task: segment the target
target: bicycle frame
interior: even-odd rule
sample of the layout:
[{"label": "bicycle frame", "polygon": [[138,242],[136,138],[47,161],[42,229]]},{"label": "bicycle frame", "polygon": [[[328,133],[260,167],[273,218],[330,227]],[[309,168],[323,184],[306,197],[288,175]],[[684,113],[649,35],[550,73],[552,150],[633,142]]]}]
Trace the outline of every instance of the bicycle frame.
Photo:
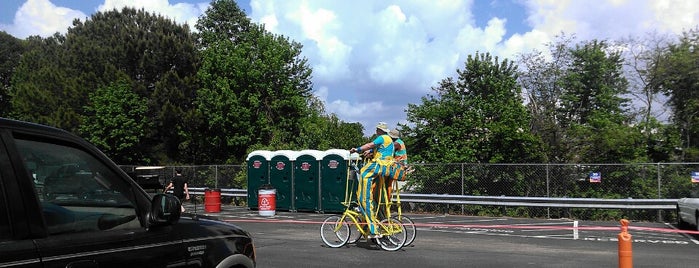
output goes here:
[{"label": "bicycle frame", "polygon": [[[391,235],[401,231],[401,228],[391,225],[382,224],[379,218],[381,204],[386,204],[386,210],[384,211],[385,219],[391,218],[390,206],[392,203],[388,195],[385,183],[385,178],[382,176],[377,176],[374,178],[379,180],[375,182],[379,189],[379,199],[377,202],[377,209],[373,209],[373,218],[378,219],[373,222],[379,229],[379,234],[386,235]],[[357,230],[361,233],[364,238],[368,237],[370,233],[362,228],[362,225],[366,225],[371,219],[366,215],[352,209],[353,204],[358,206],[357,202],[353,200],[352,189],[357,188],[349,181],[355,181],[350,178],[350,172],[348,172],[346,183],[345,199],[342,203],[346,208],[341,219],[343,222],[348,217],[352,220]],[[355,169],[356,175],[356,180],[360,179],[359,169],[356,164],[360,161],[357,159],[354,164],[349,165]],[[359,221],[358,218],[363,218],[364,222]]]},{"label": "bicycle frame", "polygon": [[[394,251],[398,250],[404,246],[407,240],[407,233],[401,221],[390,217],[390,210],[386,213],[387,217],[381,220],[377,218],[379,209],[374,212],[372,210],[372,215],[368,215],[360,209],[365,209],[355,200],[353,200],[354,179],[350,177],[355,173],[358,182],[359,176],[357,165],[353,163],[352,168],[352,173],[348,172],[346,183],[345,198],[342,203],[346,208],[344,212],[340,216],[336,215],[329,216],[322,224],[320,230],[322,240],[327,246],[335,248],[342,247],[350,241],[356,242],[359,237],[350,237],[352,232],[350,225],[354,225],[361,236],[376,243],[383,249],[389,251]],[[389,196],[384,185],[384,180],[381,178],[377,178],[379,187],[376,206],[373,200],[370,206],[378,208],[379,204],[390,204]],[[361,227],[367,224],[371,224],[376,228],[372,231]],[[373,189],[371,198],[373,198]]]}]

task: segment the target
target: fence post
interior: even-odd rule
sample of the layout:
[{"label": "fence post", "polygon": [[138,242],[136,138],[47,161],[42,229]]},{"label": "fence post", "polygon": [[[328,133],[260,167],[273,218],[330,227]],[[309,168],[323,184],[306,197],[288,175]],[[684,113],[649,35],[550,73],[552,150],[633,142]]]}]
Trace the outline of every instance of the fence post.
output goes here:
[{"label": "fence post", "polygon": [[[661,189],[661,168],[660,163],[657,163],[657,175],[658,193],[658,199],[660,199],[662,198]],[[658,222],[662,222],[662,210],[658,210]]]},{"label": "fence post", "polygon": [[[546,196],[547,198],[550,197],[550,190],[549,185],[550,181],[549,180],[550,165],[548,162],[546,165]],[[550,207],[547,207],[547,218],[550,218]]]},{"label": "fence post", "polygon": [[[464,191],[465,185],[464,180],[465,172],[464,163],[461,163],[461,193],[462,197],[465,193]],[[461,207],[461,214],[464,215],[465,213],[465,205],[462,204]]]}]

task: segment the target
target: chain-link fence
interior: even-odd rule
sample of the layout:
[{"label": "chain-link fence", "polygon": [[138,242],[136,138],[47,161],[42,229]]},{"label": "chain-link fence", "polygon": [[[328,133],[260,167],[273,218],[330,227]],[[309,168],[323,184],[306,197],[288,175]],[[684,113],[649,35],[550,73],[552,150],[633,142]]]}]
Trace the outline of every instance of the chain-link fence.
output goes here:
[{"label": "chain-link fence", "polygon": [[[416,169],[404,190],[415,193],[490,196],[559,197],[579,198],[644,199],[672,199],[692,196],[699,197],[697,193],[698,185],[691,182],[692,172],[699,170],[699,163],[686,163],[596,164],[460,164],[415,164]],[[610,209],[569,209],[553,208],[477,206],[420,204],[416,204],[411,208],[419,210],[472,215],[562,218],[597,219],[618,219],[622,217],[640,220],[674,220],[674,213],[663,213],[656,211]]]},{"label": "chain-link fence", "polygon": [[[452,164],[413,164],[415,171],[401,190],[412,193],[493,196],[595,198],[672,199],[686,197],[699,197],[699,184],[691,182],[692,172],[699,171],[699,163],[650,163],[628,164],[485,164],[456,163]],[[618,219],[622,217],[638,220],[674,220],[674,213],[663,213],[655,211],[608,209],[597,209],[518,207],[430,204],[407,204],[406,208],[414,212],[438,212],[470,215],[591,219]],[[247,167],[243,165],[211,165],[209,166],[168,166],[156,170],[165,183],[174,175],[177,168],[189,179],[190,187],[247,189]],[[121,166],[125,171],[136,174],[136,166]],[[240,204],[240,200],[234,200],[236,204]]]}]

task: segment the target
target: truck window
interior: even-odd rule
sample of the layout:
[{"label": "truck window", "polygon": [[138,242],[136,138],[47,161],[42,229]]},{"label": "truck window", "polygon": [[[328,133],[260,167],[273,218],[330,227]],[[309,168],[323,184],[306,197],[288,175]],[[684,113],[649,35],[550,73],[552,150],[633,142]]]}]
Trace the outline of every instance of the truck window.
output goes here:
[{"label": "truck window", "polygon": [[54,143],[44,140],[33,140],[18,138],[16,144],[26,167],[32,179],[42,207],[42,211],[50,234],[54,234],[109,230],[121,228],[135,228],[141,226],[136,216],[135,206],[132,201],[129,185],[97,158],[79,148],[64,144]]}]

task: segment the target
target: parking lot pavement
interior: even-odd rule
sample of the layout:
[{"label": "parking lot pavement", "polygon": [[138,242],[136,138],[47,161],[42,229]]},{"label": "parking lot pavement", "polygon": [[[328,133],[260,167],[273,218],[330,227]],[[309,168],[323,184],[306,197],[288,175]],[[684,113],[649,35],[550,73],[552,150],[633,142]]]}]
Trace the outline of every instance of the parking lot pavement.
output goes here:
[{"label": "parking lot pavement", "polygon": [[[620,222],[608,221],[582,221],[567,219],[541,219],[484,217],[455,215],[407,214],[416,223],[418,231],[425,232],[438,232],[459,234],[471,234],[493,236],[518,237],[532,239],[571,240],[606,242],[617,242],[617,235],[620,231]],[[283,222],[290,221],[307,224],[320,224],[329,214],[310,212],[275,211],[275,216],[261,216],[258,211],[239,206],[221,206],[221,212],[206,212],[202,204],[195,205],[188,201],[185,205],[188,213],[195,213],[231,222],[275,222]],[[656,222],[632,222],[629,231],[633,236],[633,243],[692,245],[699,245],[698,235],[684,233],[676,228],[671,224]]]}]

